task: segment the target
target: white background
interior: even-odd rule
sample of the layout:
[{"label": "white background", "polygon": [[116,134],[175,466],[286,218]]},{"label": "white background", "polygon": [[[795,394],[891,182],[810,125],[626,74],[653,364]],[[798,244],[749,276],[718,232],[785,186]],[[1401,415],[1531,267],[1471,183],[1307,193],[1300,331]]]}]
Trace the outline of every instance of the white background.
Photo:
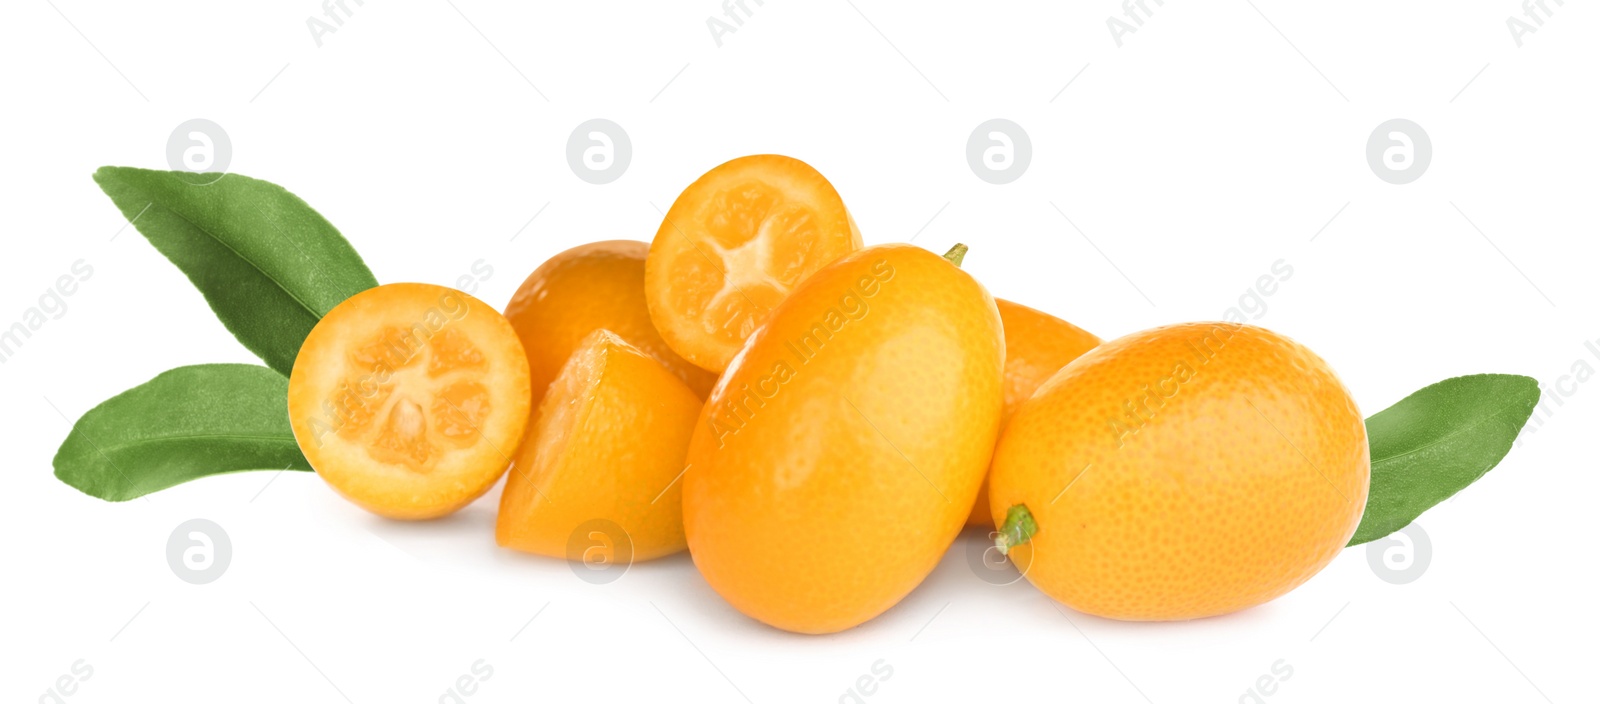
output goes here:
[{"label": "white background", "polygon": [[[81,658],[94,672],[65,702],[193,701],[435,702],[481,658],[494,671],[465,702],[593,700],[838,701],[880,660],[893,671],[864,702],[994,699],[1115,702],[1239,701],[1279,659],[1294,672],[1262,701],[1579,701],[1593,696],[1595,454],[1600,392],[1564,374],[1600,362],[1584,345],[1600,337],[1596,291],[1597,8],[1568,1],[1517,47],[1505,19],[1524,10],[1512,0],[1402,3],[1166,2],[1118,47],[1105,22],[1124,10],[1114,2],[948,4],[766,0],[718,47],[705,23],[723,10],[715,2],[500,4],[477,0],[367,0],[317,47],[305,21],[324,12],[314,0],[245,3],[27,0],[7,4],[0,27],[5,253],[0,261],[0,327],[12,324],[79,258],[95,273],[0,371],[0,422],[7,448],[0,513],[6,568],[0,611],[6,701],[35,702]],[[456,517],[424,525],[383,522],[343,502],[311,474],[258,472],[205,479],[120,505],[88,498],[51,477],[51,457],[76,417],[108,397],[178,364],[253,360],[214,319],[200,295],[121,216],[89,178],[103,164],[165,168],[168,134],[196,116],[223,125],[234,147],[230,170],[283,184],[314,205],[354,243],[381,281],[453,282],[481,258],[495,270],[478,295],[498,307],[544,258],[586,240],[653,237],[663,208],[699,173],[735,155],[776,151],[809,160],[841,190],[869,244],[910,240],[940,252],[957,240],[973,246],[965,266],[997,294],[1059,315],[1108,338],[1164,323],[1221,317],[1280,258],[1294,268],[1257,321],[1303,341],[1331,362],[1368,415],[1437,379],[1486,370],[1538,376],[1550,397],[1539,426],[1486,479],[1422,517],[1433,551],[1422,578],[1398,587],[1379,578],[1358,547],[1292,594],[1244,613],[1192,623],[1125,624],[1060,610],[1027,583],[992,587],[969,570],[965,550],[984,538],[969,533],[921,587],[884,616],[846,633],[812,638],[777,632],[735,613],[699,578],[686,554],[636,567],[609,586],[580,582],[565,564],[497,550],[491,533],[498,490]],[[633,162],[619,181],[597,187],[576,178],[563,154],[570,131],[594,116],[616,121],[632,136]],[[164,558],[169,532],[197,516],[224,526],[235,553],[224,577],[203,587],[177,580]],[[964,158],[969,132],[995,116],[1022,124],[1034,145],[1029,171],[1007,186],[980,181]],[[1422,124],[1434,144],[1431,166],[1409,186],[1382,182],[1365,162],[1368,133],[1395,116]]]}]

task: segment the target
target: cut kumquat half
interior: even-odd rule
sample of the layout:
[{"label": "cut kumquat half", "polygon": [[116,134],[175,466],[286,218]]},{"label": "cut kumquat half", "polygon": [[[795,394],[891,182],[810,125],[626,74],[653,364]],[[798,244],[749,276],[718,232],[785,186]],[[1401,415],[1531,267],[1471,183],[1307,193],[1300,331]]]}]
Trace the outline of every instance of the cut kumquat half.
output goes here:
[{"label": "cut kumquat half", "polygon": [[685,189],[670,208],[651,245],[646,267],[646,298],[651,318],[665,341],[682,357],[705,369],[721,372],[748,338],[799,283],[829,263],[862,247],[861,235],[837,191],[819,172],[800,160],[780,155],[756,155],[737,158],[710,170]]},{"label": "cut kumquat half", "polygon": [[649,560],[686,549],[682,510],[682,477],[689,440],[703,404],[700,398],[678,377],[646,353],[608,330],[598,330],[586,337],[547,390],[527,440],[503,491],[496,530],[498,544],[525,552],[585,561],[589,556],[570,553],[576,531],[600,530],[611,543],[626,543],[632,560]]},{"label": "cut kumquat half", "polygon": [[461,291],[429,284],[399,283],[377,287],[352,296],[325,315],[303,342],[290,377],[288,406],[295,439],[316,472],[341,495],[374,513],[396,519],[425,519],[446,515],[473,501],[493,485],[514,457],[526,427],[531,398],[528,364],[516,332],[498,311]]}]

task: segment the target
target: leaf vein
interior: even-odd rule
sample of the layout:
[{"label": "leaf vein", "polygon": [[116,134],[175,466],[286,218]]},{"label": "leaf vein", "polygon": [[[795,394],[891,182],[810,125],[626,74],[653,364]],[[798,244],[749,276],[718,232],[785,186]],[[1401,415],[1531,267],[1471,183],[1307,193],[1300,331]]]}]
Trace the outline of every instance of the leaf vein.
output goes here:
[{"label": "leaf vein", "polygon": [[1372,460],[1373,465],[1391,462],[1445,443],[1460,436],[1476,429],[1506,414],[1518,410],[1514,407],[1509,407],[1489,415],[1470,425],[1461,427],[1448,434],[1426,444],[1401,453]]},{"label": "leaf vein", "polygon": [[228,434],[184,434],[180,435],[152,437],[106,445],[105,449],[112,451],[137,448],[149,445],[157,445],[167,443],[181,442],[187,440],[231,440],[262,441],[272,443],[284,443],[293,445],[298,449],[298,443],[292,436],[272,435]]},{"label": "leaf vein", "polygon": [[[281,281],[252,260],[242,254],[225,240],[209,229],[200,225],[179,211],[164,204],[157,203],[156,198],[150,198],[150,201],[205,235],[226,249],[238,259],[263,276],[316,320],[320,320],[322,314],[315,310]],[[141,187],[135,185],[144,195],[149,196]],[[135,228],[140,229],[136,223]]]}]

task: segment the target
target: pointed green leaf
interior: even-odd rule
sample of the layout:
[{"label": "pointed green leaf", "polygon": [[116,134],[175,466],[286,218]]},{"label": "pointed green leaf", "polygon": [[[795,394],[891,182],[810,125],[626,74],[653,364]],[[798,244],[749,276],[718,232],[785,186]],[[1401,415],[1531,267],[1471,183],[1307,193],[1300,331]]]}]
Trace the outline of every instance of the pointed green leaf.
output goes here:
[{"label": "pointed green leaf", "polygon": [[57,478],[91,496],[111,501],[126,501],[203,476],[243,470],[311,470],[292,433],[287,410],[287,378],[265,367],[239,364],[210,364],[174,368],[95,407],[80,417],[53,460]]},{"label": "pointed green leaf", "polygon": [[288,375],[303,340],[321,316],[350,296],[378,284],[369,269],[338,231],[300,198],[271,183],[239,175],[147,170],[123,167],[101,167],[93,178],[132,224],[199,289],[219,319],[243,345],[280,373]]},{"label": "pointed green leaf", "polygon": [[1541,396],[1537,381],[1526,376],[1487,374],[1451,378],[1416,392],[1366,420],[1372,462],[1370,488],[1365,512],[1349,546],[1379,539],[1405,527],[1421,513],[1458,492],[1490,471],[1508,452]]}]

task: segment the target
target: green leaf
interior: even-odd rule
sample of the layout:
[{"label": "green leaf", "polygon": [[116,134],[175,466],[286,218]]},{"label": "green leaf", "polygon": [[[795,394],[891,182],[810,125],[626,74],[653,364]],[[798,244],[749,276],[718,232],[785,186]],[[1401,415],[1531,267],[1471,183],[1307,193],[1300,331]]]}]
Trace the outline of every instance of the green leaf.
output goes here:
[{"label": "green leaf", "polygon": [[287,378],[265,367],[240,364],[209,364],[175,368],[108,400],[81,416],[53,459],[57,478],[89,495],[111,501],[126,501],[203,476],[243,470],[311,470],[292,433],[287,410]]},{"label": "green leaf", "polygon": [[95,181],[136,228],[199,289],[219,319],[240,342],[278,372],[289,375],[303,339],[322,316],[349,296],[378,285],[370,270],[338,231],[300,198],[271,183],[239,175],[148,170],[122,167],[101,167],[94,175]]},{"label": "green leaf", "polygon": [[1419,515],[1482,477],[1508,453],[1541,396],[1537,381],[1526,376],[1487,374],[1453,378],[1428,386],[1366,420],[1372,461],[1369,495],[1362,520],[1348,545],[1353,546],[1381,538],[1407,526]]}]

